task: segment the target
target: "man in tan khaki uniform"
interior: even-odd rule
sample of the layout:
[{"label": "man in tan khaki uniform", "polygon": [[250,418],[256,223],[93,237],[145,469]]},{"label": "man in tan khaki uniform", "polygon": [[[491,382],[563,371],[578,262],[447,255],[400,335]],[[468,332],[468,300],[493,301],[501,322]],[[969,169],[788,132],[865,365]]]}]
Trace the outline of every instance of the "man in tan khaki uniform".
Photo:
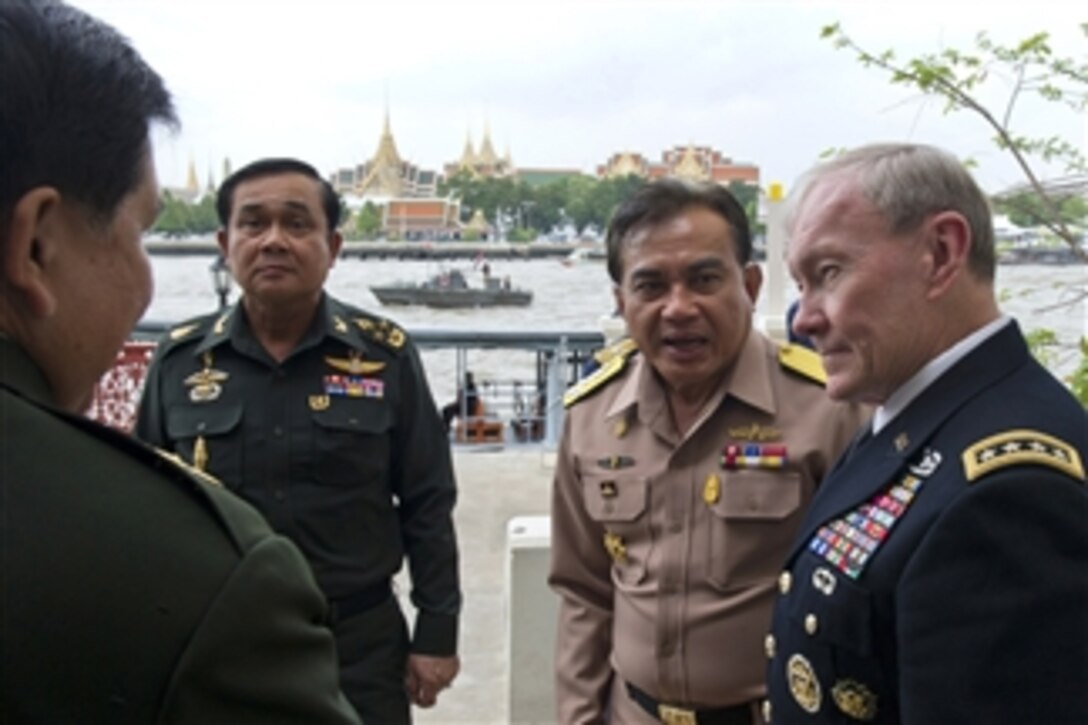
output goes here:
[{"label": "man in tan khaki uniform", "polygon": [[608,267],[631,338],[616,346],[614,357],[567,394],[568,413],[553,486],[551,583],[561,599],[556,662],[558,721],[565,724],[610,721],[616,723],[759,723],[766,664],[764,646],[778,571],[814,490],[865,417],[865,410],[829,401],[822,387],[823,371],[813,353],[797,346],[779,346],[752,328],[752,310],[762,281],[759,267],[751,263],[751,240],[744,210],[724,188],[669,180],[647,185],[619,208],[608,233]]}]

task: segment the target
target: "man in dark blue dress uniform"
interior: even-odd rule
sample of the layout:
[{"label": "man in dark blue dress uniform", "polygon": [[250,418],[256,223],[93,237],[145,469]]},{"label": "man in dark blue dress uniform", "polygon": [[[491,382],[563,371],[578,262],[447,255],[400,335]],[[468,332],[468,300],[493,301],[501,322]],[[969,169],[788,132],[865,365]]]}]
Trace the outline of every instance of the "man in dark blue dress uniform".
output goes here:
[{"label": "man in dark blue dress uniform", "polygon": [[934,148],[911,145],[876,145],[849,152],[811,171],[791,200],[789,266],[801,290],[794,330],[812,339],[824,362],[831,397],[876,404],[876,413],[818,492],[782,573],[767,652],[769,659],[769,719],[775,723],[1084,723],[1088,721],[1088,496],[1085,486],[1088,422],[1084,408],[1030,356],[1017,323],[1001,314],[994,298],[994,237],[987,201],[958,160]]}]

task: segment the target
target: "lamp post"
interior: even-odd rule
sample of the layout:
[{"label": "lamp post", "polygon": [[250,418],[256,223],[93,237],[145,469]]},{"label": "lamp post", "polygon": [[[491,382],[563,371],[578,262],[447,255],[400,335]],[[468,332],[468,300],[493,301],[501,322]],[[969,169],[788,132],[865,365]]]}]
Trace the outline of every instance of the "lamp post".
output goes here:
[{"label": "lamp post", "polygon": [[209,270],[212,278],[213,286],[214,290],[218,296],[219,308],[221,310],[227,307],[229,294],[231,287],[231,274],[223,256],[219,254],[210,266]]}]

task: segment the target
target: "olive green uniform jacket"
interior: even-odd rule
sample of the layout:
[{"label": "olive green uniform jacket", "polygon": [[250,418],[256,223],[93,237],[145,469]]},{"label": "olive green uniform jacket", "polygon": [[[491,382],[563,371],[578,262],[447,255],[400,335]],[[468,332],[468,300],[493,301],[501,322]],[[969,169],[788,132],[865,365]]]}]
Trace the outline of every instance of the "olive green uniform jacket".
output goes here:
[{"label": "olive green uniform jacket", "polygon": [[13,343],[0,338],[0,721],[15,723],[356,723],[358,719],[339,691],[332,634],[322,625],[326,606],[297,548],[271,530],[253,509],[208,479],[192,475],[151,449],[115,431],[51,408],[48,385],[33,362]]},{"label": "olive green uniform jacket", "polygon": [[455,655],[461,599],[457,548],[452,517],[456,494],[449,444],[415,348],[403,329],[324,294],[310,327],[292,353],[280,363],[271,358],[253,335],[242,305],[177,326],[162,341],[149,369],[135,431],[139,438],[177,453],[186,461],[207,470],[260,510],[275,530],[293,539],[310,564],[320,587],[335,607],[362,592],[385,586],[407,558],[412,582],[411,600],[417,611],[411,644],[412,652],[438,656]]}]

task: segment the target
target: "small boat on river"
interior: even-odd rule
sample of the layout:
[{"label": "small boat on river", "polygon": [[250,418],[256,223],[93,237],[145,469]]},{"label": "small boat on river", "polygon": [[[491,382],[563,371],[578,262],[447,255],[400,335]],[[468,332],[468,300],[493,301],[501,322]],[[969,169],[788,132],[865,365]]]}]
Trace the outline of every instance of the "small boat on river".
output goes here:
[{"label": "small boat on river", "polygon": [[370,290],[383,305],[423,305],[435,308],[466,308],[500,306],[527,306],[531,303],[533,295],[531,291],[511,287],[509,277],[501,279],[485,274],[483,287],[472,287],[461,271],[452,269],[436,275],[422,283],[398,283],[390,285],[371,286]]}]

